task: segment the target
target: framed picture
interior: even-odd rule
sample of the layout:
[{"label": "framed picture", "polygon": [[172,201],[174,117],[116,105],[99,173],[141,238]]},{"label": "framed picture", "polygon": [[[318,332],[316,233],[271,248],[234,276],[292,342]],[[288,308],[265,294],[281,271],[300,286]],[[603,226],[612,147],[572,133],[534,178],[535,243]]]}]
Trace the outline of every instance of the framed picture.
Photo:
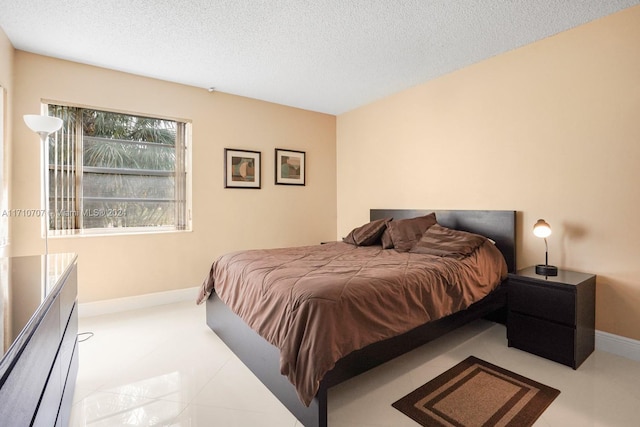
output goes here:
[{"label": "framed picture", "polygon": [[225,188],[248,188],[261,189],[261,153],[256,151],[241,150],[225,148]]},{"label": "framed picture", "polygon": [[288,185],[305,185],[305,152],[300,151],[279,149],[275,148],[275,184]]}]

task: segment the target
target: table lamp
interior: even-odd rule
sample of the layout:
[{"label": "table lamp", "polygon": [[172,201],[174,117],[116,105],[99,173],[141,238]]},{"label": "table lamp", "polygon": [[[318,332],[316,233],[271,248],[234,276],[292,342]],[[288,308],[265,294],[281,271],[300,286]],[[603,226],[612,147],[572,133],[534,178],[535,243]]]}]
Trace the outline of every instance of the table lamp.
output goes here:
[{"label": "table lamp", "polygon": [[547,237],[551,235],[551,228],[549,224],[543,219],[539,219],[536,223],[533,228],[533,234],[537,237],[543,238],[545,243],[545,264],[539,264],[535,266],[535,270],[537,275],[552,276],[557,276],[558,272],[558,267],[548,264],[548,250]]}]

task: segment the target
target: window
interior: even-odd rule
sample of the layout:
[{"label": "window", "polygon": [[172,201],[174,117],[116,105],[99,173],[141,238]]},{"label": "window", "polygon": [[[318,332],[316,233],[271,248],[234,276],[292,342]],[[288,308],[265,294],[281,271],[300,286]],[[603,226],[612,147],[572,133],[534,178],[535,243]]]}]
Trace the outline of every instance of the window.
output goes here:
[{"label": "window", "polygon": [[183,230],[187,228],[187,202],[186,155],[188,124],[183,122],[82,108],[57,105],[48,105],[49,115],[63,119],[62,129],[49,137],[49,228],[59,232],[94,229],[119,231],[156,230]]}]

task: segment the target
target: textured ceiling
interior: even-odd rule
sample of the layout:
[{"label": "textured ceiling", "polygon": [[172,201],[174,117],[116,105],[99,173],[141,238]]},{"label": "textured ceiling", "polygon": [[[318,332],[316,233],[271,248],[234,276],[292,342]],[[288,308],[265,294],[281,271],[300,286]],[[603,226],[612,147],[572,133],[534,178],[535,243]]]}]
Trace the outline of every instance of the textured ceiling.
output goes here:
[{"label": "textured ceiling", "polygon": [[339,114],[500,53],[510,50],[637,4],[638,0],[237,0],[0,0],[0,25],[16,49],[204,88],[213,87],[220,91],[331,114]]}]

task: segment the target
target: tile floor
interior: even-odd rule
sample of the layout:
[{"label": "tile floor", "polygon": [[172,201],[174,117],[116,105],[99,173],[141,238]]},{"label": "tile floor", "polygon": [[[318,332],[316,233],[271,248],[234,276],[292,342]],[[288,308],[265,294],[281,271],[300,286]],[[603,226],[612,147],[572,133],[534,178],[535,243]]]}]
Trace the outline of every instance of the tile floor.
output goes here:
[{"label": "tile floor", "polygon": [[[296,420],[225,346],[206,325],[204,307],[184,302],[158,307],[80,319],[80,332],[93,331],[94,337],[79,344],[80,365],[70,426],[104,426],[265,427],[301,427]],[[409,427],[417,424],[390,406],[393,402],[470,355],[475,356],[561,390],[561,394],[544,413],[534,426],[638,426],[638,409],[640,405],[640,363],[596,350],[577,371],[507,346],[505,326],[478,321],[332,389],[329,398],[329,427]]]}]

